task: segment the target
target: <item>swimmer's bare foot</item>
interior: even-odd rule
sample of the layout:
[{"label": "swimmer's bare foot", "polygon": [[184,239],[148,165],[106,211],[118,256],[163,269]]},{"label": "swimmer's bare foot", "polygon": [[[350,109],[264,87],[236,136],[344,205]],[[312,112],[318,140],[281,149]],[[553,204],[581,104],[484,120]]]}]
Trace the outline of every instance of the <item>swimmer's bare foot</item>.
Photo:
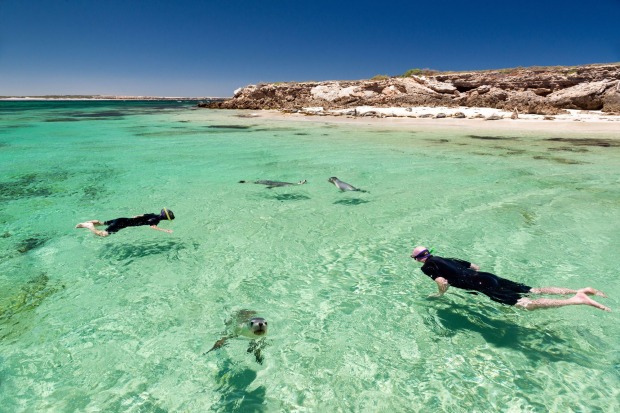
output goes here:
[{"label": "swimmer's bare foot", "polygon": [[612,310],[611,309],[595,301],[588,296],[585,292],[581,292],[581,289],[575,296],[570,299],[572,301],[576,303],[593,306],[602,310],[610,312]]},{"label": "swimmer's bare foot", "polygon": [[86,222],[77,224],[75,228],[82,228],[93,229],[94,231],[94,223],[91,221]]},{"label": "swimmer's bare foot", "polygon": [[606,298],[607,298],[607,295],[602,292],[591,287],[585,287],[587,288],[580,289],[579,288],[578,293],[584,293],[588,295],[593,295],[600,296]]}]

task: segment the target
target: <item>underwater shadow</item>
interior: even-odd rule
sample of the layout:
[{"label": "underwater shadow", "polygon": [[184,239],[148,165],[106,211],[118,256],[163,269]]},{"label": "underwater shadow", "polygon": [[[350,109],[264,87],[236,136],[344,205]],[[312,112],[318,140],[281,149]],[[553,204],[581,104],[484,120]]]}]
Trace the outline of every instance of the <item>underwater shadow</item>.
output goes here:
[{"label": "underwater shadow", "polygon": [[216,412],[262,412],[266,411],[265,404],[266,394],[266,390],[264,386],[259,386],[250,391],[252,384],[257,377],[257,373],[249,368],[243,368],[236,370],[234,364],[227,360],[217,373],[217,379],[220,384],[217,389],[221,396],[219,402],[213,407]]},{"label": "underwater shadow", "polygon": [[108,244],[103,248],[102,257],[108,259],[118,261],[126,261],[126,265],[132,262],[136,259],[158,255],[165,255],[170,259],[178,259],[178,253],[188,247],[185,244],[174,241],[138,241],[138,242],[119,244]]},{"label": "underwater shadow", "polygon": [[451,304],[450,307],[438,308],[436,314],[444,330],[442,336],[454,336],[460,332],[467,331],[479,334],[490,344],[499,348],[508,348],[522,352],[525,356],[534,361],[543,360],[555,362],[570,362],[585,366],[591,366],[593,361],[587,356],[579,353],[577,349],[571,347],[569,342],[559,336],[548,328],[544,327],[537,329],[520,325],[503,318],[499,318],[496,312],[491,314],[482,307],[471,308],[463,305]]},{"label": "underwater shadow", "polygon": [[288,193],[290,194],[270,194],[269,196],[265,196],[265,198],[270,199],[272,199],[280,201],[294,201],[309,200],[310,198],[309,196],[301,194],[292,194]]},{"label": "underwater shadow", "polygon": [[349,199],[345,199],[336,201],[332,204],[343,205],[359,205],[364,204],[370,202],[370,201],[358,198],[353,198]]}]

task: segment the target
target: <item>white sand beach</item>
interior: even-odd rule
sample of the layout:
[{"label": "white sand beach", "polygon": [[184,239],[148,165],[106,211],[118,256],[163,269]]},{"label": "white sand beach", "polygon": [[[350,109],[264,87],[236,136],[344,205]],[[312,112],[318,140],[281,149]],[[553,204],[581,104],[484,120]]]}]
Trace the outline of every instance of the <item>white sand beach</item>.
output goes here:
[{"label": "white sand beach", "polygon": [[325,110],[321,107],[304,108],[298,112],[292,113],[270,110],[252,112],[252,116],[267,118],[303,121],[317,121],[319,117],[322,122],[330,122],[375,125],[389,125],[422,128],[441,128],[452,129],[514,131],[532,131],[603,134],[620,139],[620,116],[597,111],[567,110],[568,113],[550,116],[519,113],[515,120],[514,113],[492,108],[466,107],[393,107],[385,108],[363,106],[349,109]]}]

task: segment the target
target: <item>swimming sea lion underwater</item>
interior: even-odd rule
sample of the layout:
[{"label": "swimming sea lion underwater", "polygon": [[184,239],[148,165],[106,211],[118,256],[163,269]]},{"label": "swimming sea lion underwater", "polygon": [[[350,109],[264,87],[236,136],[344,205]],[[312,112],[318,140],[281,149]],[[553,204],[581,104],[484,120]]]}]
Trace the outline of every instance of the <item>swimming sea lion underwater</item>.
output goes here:
[{"label": "swimming sea lion underwater", "polygon": [[266,185],[267,189],[271,189],[275,187],[282,187],[287,186],[302,185],[308,182],[304,179],[296,183],[285,182],[268,180],[248,181],[239,181],[239,183],[252,183]]},{"label": "swimming sea lion underwater", "polygon": [[251,310],[240,310],[230,319],[226,321],[226,328],[225,335],[214,343],[211,349],[204,353],[205,354],[218,349],[226,345],[229,339],[235,338],[241,336],[251,339],[247,351],[249,353],[253,353],[257,362],[262,365],[263,359],[261,352],[265,345],[265,338],[268,328],[268,323],[264,318],[256,317],[256,312]]},{"label": "swimming sea lion underwater", "polygon": [[340,180],[336,177],[330,177],[327,181],[333,184],[341,191],[350,191],[367,192],[367,191],[357,188],[347,183]]}]

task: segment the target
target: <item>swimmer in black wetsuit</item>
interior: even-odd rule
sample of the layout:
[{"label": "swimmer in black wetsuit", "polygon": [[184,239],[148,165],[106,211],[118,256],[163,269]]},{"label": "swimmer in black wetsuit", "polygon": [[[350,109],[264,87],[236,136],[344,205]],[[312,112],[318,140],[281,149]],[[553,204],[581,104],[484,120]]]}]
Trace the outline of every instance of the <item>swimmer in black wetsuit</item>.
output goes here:
[{"label": "swimmer in black wetsuit", "polygon": [[[130,218],[118,218],[103,222],[97,220],[93,220],[77,224],[75,228],[86,228],[95,234],[99,236],[105,237],[124,228],[138,226],[148,225],[153,229],[169,233],[174,231],[160,228],[157,226],[161,220],[173,220],[175,217],[173,212],[167,208],[163,208],[159,214],[148,213]],[[98,230],[94,226],[107,225],[106,230]]]},{"label": "swimmer in black wetsuit", "polygon": [[[444,258],[432,255],[426,247],[418,246],[413,251],[411,257],[417,261],[425,264],[420,269],[437,283],[439,291],[435,296],[442,296],[450,286],[475,292],[479,292],[486,295],[494,301],[528,310],[559,307],[569,305],[589,305],[607,311],[611,311],[609,308],[591,299],[588,295],[607,296],[603,293],[590,287],[577,290],[553,287],[535,288],[508,280],[487,272],[480,272],[478,266],[467,261],[451,258]],[[568,299],[550,299],[542,298],[533,300],[526,296],[528,294],[548,294],[557,295],[576,294]]]}]

